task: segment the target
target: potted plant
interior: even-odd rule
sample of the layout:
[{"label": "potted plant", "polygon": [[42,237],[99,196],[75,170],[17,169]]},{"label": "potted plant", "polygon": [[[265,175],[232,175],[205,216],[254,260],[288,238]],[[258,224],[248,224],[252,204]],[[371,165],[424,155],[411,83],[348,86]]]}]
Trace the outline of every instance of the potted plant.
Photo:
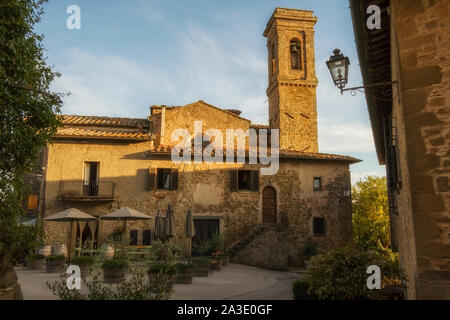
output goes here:
[{"label": "potted plant", "polygon": [[177,272],[176,268],[173,265],[161,263],[153,264],[149,267],[147,272],[149,277],[149,281],[152,287],[158,286],[161,282],[165,280],[166,284],[165,291],[170,292],[173,286],[173,279]]},{"label": "potted plant", "polygon": [[123,259],[119,259],[115,258],[116,259],[107,260],[103,262],[102,267],[104,272],[103,274],[103,278],[105,282],[110,283],[117,283],[124,278],[125,272],[129,265],[128,261]]},{"label": "potted plant", "polygon": [[192,282],[195,266],[192,264],[179,263],[174,265],[177,271],[177,274],[174,280],[175,283],[184,284],[188,284],[192,283]]},{"label": "potted plant", "polygon": [[52,273],[59,272],[64,268],[65,262],[65,256],[63,255],[49,255],[45,258],[46,264],[46,272],[48,273]]},{"label": "potted plant", "polygon": [[318,244],[317,242],[312,240],[308,240],[305,244],[303,248],[302,253],[304,259],[305,267],[308,268],[310,258],[318,254]]},{"label": "potted plant", "polygon": [[195,259],[193,260],[193,264],[195,267],[194,272],[194,276],[201,277],[206,277],[209,275],[210,267],[211,263],[209,259],[205,258],[198,258],[200,259]]},{"label": "potted plant", "polygon": [[74,257],[71,261],[71,264],[76,265],[80,267],[81,275],[82,278],[85,278],[90,275],[92,265],[94,264],[94,258],[91,256],[76,256],[78,257]]},{"label": "potted plant", "polygon": [[26,265],[28,270],[40,270],[43,268],[45,260],[45,256],[42,254],[38,254],[40,253],[36,254],[30,254],[26,259]]}]

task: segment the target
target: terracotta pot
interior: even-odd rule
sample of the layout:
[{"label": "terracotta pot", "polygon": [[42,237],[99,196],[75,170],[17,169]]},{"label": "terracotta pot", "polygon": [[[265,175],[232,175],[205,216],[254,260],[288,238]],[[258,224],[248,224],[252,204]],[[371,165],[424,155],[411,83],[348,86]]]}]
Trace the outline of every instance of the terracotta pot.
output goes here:
[{"label": "terracotta pot", "polygon": [[55,273],[60,272],[64,269],[65,263],[64,259],[59,261],[46,261],[46,272],[49,273]]},{"label": "terracotta pot", "polygon": [[32,261],[28,261],[27,259],[26,265],[28,270],[42,270],[45,264],[45,259],[43,258],[41,259],[34,260]]},{"label": "terracotta pot", "polygon": [[112,269],[104,269],[103,278],[105,283],[117,283],[121,281],[124,278],[125,274],[125,270],[123,269],[114,268]]},{"label": "terracotta pot", "polygon": [[107,247],[106,245],[106,251],[104,253],[104,259],[106,260],[110,260],[114,258],[114,248],[112,246],[108,245]]}]

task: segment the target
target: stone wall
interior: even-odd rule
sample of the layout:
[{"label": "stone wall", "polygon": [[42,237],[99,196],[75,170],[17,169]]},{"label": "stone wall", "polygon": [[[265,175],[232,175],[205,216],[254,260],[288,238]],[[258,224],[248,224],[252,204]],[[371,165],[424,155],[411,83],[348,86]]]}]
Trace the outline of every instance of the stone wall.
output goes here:
[{"label": "stone wall", "polygon": [[449,80],[450,76],[450,41],[448,35],[450,33],[449,2],[444,0],[420,0],[416,1],[391,1],[392,34],[393,60],[392,70],[393,78],[399,81],[398,86],[399,93],[394,102],[393,112],[399,137],[399,155],[401,171],[402,187],[397,197],[399,212],[396,222],[401,261],[409,279],[408,298],[450,298],[450,220],[450,187],[449,183],[450,165],[450,110],[449,106],[450,96]]}]

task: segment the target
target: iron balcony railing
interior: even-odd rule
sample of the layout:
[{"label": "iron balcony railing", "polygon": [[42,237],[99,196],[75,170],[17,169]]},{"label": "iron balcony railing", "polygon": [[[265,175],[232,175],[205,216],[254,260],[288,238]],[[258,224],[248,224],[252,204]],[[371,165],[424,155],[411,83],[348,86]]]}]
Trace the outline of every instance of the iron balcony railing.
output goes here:
[{"label": "iron balcony railing", "polygon": [[72,180],[70,181],[60,181],[59,188],[59,197],[69,199],[114,199],[115,185],[114,181],[96,180],[91,181],[79,180]]}]

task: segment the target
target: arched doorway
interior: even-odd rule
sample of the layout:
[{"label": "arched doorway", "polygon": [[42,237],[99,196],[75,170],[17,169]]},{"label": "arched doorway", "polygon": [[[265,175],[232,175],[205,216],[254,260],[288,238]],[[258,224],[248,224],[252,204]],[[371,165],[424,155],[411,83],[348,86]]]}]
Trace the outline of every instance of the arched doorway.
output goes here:
[{"label": "arched doorway", "polygon": [[263,189],[262,196],[262,223],[267,224],[265,223],[270,223],[272,224],[277,223],[277,200],[276,191],[273,187],[269,186],[267,186]]}]

